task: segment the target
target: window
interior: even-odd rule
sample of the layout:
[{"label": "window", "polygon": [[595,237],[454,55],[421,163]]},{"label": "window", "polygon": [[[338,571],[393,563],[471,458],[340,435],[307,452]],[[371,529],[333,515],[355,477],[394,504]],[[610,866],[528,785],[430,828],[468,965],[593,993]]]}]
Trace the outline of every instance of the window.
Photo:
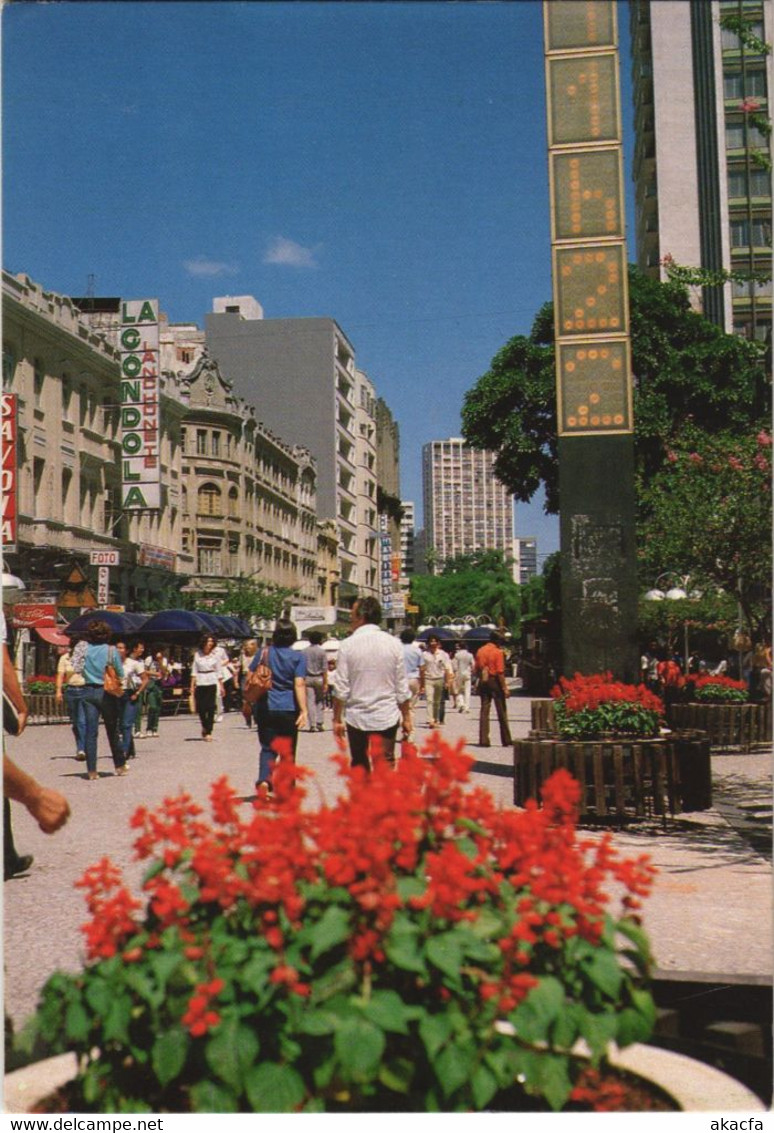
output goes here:
[{"label": "window", "polygon": [[35,407],[39,408],[40,406],[43,388],[45,379],[45,375],[42,361],[38,358],[35,358],[33,364],[33,377],[34,399]]},{"label": "window", "polygon": [[747,124],[746,140],[744,122],[727,122],[726,127],[726,149],[742,149],[746,146],[762,148],[767,147],[767,138],[759,128],[751,123]]},{"label": "window", "polygon": [[180,440],[181,450],[184,455],[186,451],[187,432],[185,428],[181,428],[180,435]]},{"label": "window", "polygon": [[213,431],[212,436],[212,447],[211,454],[214,456],[220,456],[220,445],[221,435],[219,431]]},{"label": "window", "polygon": [[221,541],[203,538],[199,541],[198,552],[198,573],[208,575],[221,574]]},{"label": "window", "polygon": [[734,248],[751,246],[760,247],[767,247],[771,245],[771,220],[764,218],[753,218],[751,223],[746,219],[733,220],[730,225],[731,231],[731,243]]},{"label": "window", "polygon": [[14,347],[8,344],[3,344],[3,370],[2,368],[3,383],[6,387],[10,387],[13,382],[15,374],[17,362],[16,355]]},{"label": "window", "polygon": [[763,69],[747,70],[744,77],[741,71],[728,72],[724,74],[724,98],[729,99],[740,99],[746,97],[766,98],[766,75]]},{"label": "window", "polygon": [[206,483],[199,488],[198,495],[198,506],[197,510],[199,515],[217,516],[221,516],[221,493],[219,488],[216,484],[210,483]]},{"label": "window", "polygon": [[238,490],[234,485],[229,489],[228,500],[228,514],[232,517],[238,517],[239,513],[239,495]]},{"label": "window", "polygon": [[61,382],[62,411],[63,420],[70,421],[71,406],[73,389],[71,379],[69,374],[63,372]]},{"label": "window", "polygon": [[196,439],[196,453],[199,455],[205,455],[207,452],[207,435],[206,430],[197,430]]},{"label": "window", "polygon": [[34,518],[40,518],[46,515],[44,495],[44,484],[45,460],[41,458],[35,457],[33,461],[33,484],[34,506]]},{"label": "window", "polygon": [[[723,50],[740,51],[742,46],[739,34],[736,30],[724,28],[721,28],[721,47]],[[762,39],[764,34],[763,23],[761,20],[744,20],[747,26],[747,30],[759,39]],[[752,49],[746,47],[747,52]]]},{"label": "window", "polygon": [[[749,175],[749,197],[766,197],[770,195],[771,187],[770,176],[767,170],[761,169],[751,169]],[[731,168],[728,174],[728,192],[730,198],[746,198],[748,194],[748,178],[747,171],[743,168]]]},{"label": "window", "polygon": [[732,295],[736,298],[749,298],[751,295],[755,297],[766,297],[772,295],[772,282],[770,278],[766,280],[745,281],[733,281],[732,286]]}]

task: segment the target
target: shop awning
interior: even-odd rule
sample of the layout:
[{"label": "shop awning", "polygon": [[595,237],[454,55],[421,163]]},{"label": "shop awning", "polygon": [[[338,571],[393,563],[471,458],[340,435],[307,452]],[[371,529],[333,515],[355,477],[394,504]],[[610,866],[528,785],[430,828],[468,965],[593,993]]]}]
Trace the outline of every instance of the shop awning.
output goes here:
[{"label": "shop awning", "polygon": [[49,644],[56,646],[64,646],[69,647],[71,643],[70,638],[57,628],[43,625],[33,627],[40,638]]}]

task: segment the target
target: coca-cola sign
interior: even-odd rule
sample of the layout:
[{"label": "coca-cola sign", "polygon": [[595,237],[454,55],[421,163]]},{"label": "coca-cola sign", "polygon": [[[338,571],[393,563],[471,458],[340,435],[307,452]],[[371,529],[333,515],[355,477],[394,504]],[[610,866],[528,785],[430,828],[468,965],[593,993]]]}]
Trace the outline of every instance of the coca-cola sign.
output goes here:
[{"label": "coca-cola sign", "polygon": [[51,627],[55,626],[57,610],[54,603],[35,603],[27,602],[15,604],[13,612],[13,623],[15,628],[31,628],[42,624]]}]

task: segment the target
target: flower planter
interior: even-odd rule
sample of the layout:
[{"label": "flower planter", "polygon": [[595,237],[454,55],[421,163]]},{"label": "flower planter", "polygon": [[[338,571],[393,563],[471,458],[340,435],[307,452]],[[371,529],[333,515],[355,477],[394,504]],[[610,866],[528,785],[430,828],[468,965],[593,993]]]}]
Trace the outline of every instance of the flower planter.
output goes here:
[{"label": "flower planter", "polygon": [[713,704],[692,702],[684,704],[674,704],[669,707],[668,718],[671,726],[677,729],[697,729],[707,732],[711,747],[719,749],[739,748],[744,751],[749,751],[754,747],[770,744],[772,739],[772,717],[770,704]]},{"label": "flower planter", "polygon": [[664,739],[623,739],[603,741],[573,741],[556,738],[550,739],[517,741],[514,745],[514,805],[523,806],[528,798],[539,798],[542,784],[556,769],[565,768],[581,785],[580,814],[582,819],[633,819],[679,813],[682,808],[679,764],[675,743]]},{"label": "flower planter", "polygon": [[[642,1044],[635,1044],[623,1050],[614,1052],[609,1059],[611,1066],[624,1070],[656,1086],[671,1097],[679,1110],[686,1112],[761,1112],[766,1108],[758,1097],[734,1078],[701,1062],[679,1054]],[[4,1113],[29,1113],[43,1100],[66,1084],[75,1076],[77,1065],[75,1054],[65,1054],[28,1065],[6,1076],[4,1084]]]},{"label": "flower planter", "polygon": [[64,700],[57,702],[55,693],[32,693],[25,696],[29,712],[28,724],[37,724],[64,723],[69,722],[69,717]]}]

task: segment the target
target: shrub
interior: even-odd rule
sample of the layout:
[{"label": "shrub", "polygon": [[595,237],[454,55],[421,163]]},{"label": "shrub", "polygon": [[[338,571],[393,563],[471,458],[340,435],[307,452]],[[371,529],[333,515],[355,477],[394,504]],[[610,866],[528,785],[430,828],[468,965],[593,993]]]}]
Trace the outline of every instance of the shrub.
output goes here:
[{"label": "shrub", "polygon": [[550,693],[555,700],[554,710],[559,734],[564,738],[579,739],[596,739],[607,733],[645,737],[657,735],[664,712],[663,702],[643,685],[634,686],[613,680],[610,672],[586,676],[578,673],[571,679],[562,677]]},{"label": "shrub", "polygon": [[[88,869],[82,880],[91,917],[84,928],[89,958],[83,972],[51,976],[42,992],[35,1027],[61,1050],[76,1049],[80,1059],[75,1112],[222,1112],[465,1111],[489,1108],[562,1108],[587,1090],[574,1046],[582,1038],[599,1065],[610,1042],[622,1046],[650,1035],[654,1006],[645,985],[651,957],[636,911],[654,872],[645,857],[619,858],[608,835],[580,840],[574,822],[580,787],[562,770],[544,784],[542,809],[531,801],[523,811],[497,807],[487,790],[464,787],[474,759],[435,736],[424,747],[428,758],[404,757],[394,769],[378,759],[370,776],[336,755],[347,789],[333,805],[305,806],[304,770],[280,759],[274,775],[275,800],[246,809],[224,777],[211,786],[212,820],[185,794],[134,814],[137,856],[148,863],[142,898],[132,895],[107,859]],[[611,882],[623,897],[615,908],[606,891]]]},{"label": "shrub", "polygon": [[53,676],[47,676],[37,675],[30,678],[26,683],[26,691],[30,694],[50,694],[55,692],[56,678]]},{"label": "shrub", "polygon": [[690,675],[687,679],[688,693],[689,700],[705,703],[727,704],[732,703],[745,703],[749,698],[749,691],[746,682],[720,675],[694,676]]}]

